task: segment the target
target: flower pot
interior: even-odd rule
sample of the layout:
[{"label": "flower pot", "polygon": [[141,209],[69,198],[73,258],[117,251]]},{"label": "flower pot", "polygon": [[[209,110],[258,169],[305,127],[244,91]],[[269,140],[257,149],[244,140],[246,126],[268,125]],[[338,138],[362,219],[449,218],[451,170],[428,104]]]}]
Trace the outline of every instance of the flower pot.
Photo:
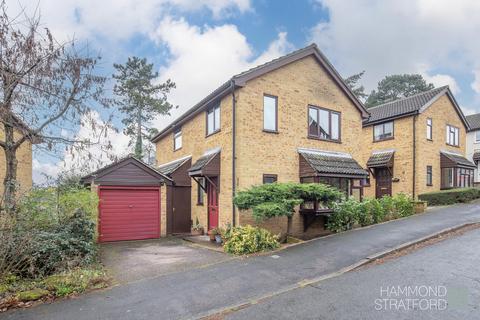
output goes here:
[{"label": "flower pot", "polygon": [[221,235],[215,235],[215,241],[217,244],[221,244],[222,243],[222,239]]},{"label": "flower pot", "polygon": [[215,234],[211,232],[207,233],[209,234],[210,240],[210,241],[214,242],[215,240]]}]

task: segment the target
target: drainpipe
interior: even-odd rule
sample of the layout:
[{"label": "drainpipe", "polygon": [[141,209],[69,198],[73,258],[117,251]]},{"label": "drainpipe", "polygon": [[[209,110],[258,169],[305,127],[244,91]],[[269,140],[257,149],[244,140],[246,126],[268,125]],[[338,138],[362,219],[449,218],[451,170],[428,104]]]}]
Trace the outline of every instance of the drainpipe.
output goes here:
[{"label": "drainpipe", "polygon": [[412,196],[414,200],[416,195],[415,189],[416,185],[416,125],[417,115],[414,115],[413,118],[413,170],[412,185],[413,187],[412,192]]},{"label": "drainpipe", "polygon": [[235,197],[236,191],[236,110],[235,87],[235,83],[233,79],[231,82],[232,108],[232,226],[235,227],[236,225],[236,211],[235,206],[233,202],[233,198]]}]

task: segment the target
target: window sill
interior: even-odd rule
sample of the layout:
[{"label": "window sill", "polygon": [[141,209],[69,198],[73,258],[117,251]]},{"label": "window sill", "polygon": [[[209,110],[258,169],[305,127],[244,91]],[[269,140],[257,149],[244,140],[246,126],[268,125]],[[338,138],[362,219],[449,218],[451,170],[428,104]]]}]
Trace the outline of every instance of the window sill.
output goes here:
[{"label": "window sill", "polygon": [[207,138],[220,132],[222,130],[219,129],[211,133],[207,133],[205,137]]},{"label": "window sill", "polygon": [[204,206],[204,204],[202,203],[198,203],[195,205],[200,206]]},{"label": "window sill", "polygon": [[309,139],[310,139],[322,141],[328,142],[337,143],[341,144],[342,143],[341,140],[326,139],[317,137],[315,136],[310,136],[310,135],[306,137]]},{"label": "window sill", "polygon": [[381,139],[377,140],[373,140],[373,143],[381,142],[385,141],[394,140],[394,137],[392,137],[390,138]]},{"label": "window sill", "polygon": [[182,149],[182,147],[172,150],[175,152],[178,151]]},{"label": "window sill", "polygon": [[434,185],[432,184],[426,184],[427,187],[432,187]]},{"label": "window sill", "polygon": [[265,133],[278,134],[279,134],[279,131],[275,130],[262,129],[264,130],[261,130]]},{"label": "window sill", "polygon": [[446,145],[451,147],[460,148],[460,146],[458,145],[454,145],[446,143]]},{"label": "window sill", "polygon": [[433,139],[427,139],[429,138],[425,139],[430,142],[433,142]]}]

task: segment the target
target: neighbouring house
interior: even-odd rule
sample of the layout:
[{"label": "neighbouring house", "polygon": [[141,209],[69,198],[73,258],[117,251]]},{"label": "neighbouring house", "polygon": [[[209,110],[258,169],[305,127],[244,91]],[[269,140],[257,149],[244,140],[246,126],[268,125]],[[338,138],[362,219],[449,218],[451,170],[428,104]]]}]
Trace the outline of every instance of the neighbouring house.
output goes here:
[{"label": "neighbouring house", "polygon": [[[39,139],[34,138],[32,141],[28,139],[20,145],[17,151],[16,156],[18,162],[17,171],[18,196],[20,197],[31,190],[33,182],[32,179],[32,144],[41,143]],[[5,154],[2,148],[0,148],[0,195],[3,195],[4,190],[4,186],[3,182],[6,174],[6,161]],[[20,130],[32,132],[24,123],[17,119],[17,124],[18,131],[14,133],[15,139],[19,139]],[[4,141],[5,137],[4,131],[0,129],[0,140]]]},{"label": "neighbouring house", "polygon": [[365,195],[372,197],[378,197],[395,194],[402,192],[416,197],[422,193],[444,189],[473,186],[473,173],[476,166],[470,161],[465,158],[468,123],[448,86],[445,86],[368,109],[370,116],[364,123],[363,135],[359,140],[359,144],[363,144],[363,158],[370,173],[370,177],[364,189]]},{"label": "neighbouring house", "polygon": [[[237,212],[232,203],[235,192],[257,184],[277,182],[322,182],[338,187],[347,194],[361,198],[363,191],[362,181],[369,174],[360,164],[363,146],[359,139],[362,135],[362,121],[368,117],[368,113],[362,104],[349,89],[337,72],[314,44],[300,50],[234,76],[181,116],[165,129],[159,132],[152,140],[156,145],[158,170],[173,180],[173,198],[185,199],[182,205],[187,203],[186,194],[190,194],[190,214],[192,222],[198,219],[205,229],[254,223],[250,214]],[[323,230],[323,219],[309,219],[322,211],[313,204],[295,213],[293,220],[293,233],[298,235],[310,230]],[[263,225],[274,232],[285,232],[287,225],[285,217],[266,221]],[[180,212],[179,203],[171,208],[173,218]],[[182,185],[181,195],[176,195],[176,185]]]},{"label": "neighbouring house", "polygon": [[466,153],[467,159],[471,161],[475,164],[474,177],[474,183],[477,184],[480,182],[480,172],[479,168],[480,162],[480,113],[466,116],[467,121],[469,125],[469,131],[466,137]]}]

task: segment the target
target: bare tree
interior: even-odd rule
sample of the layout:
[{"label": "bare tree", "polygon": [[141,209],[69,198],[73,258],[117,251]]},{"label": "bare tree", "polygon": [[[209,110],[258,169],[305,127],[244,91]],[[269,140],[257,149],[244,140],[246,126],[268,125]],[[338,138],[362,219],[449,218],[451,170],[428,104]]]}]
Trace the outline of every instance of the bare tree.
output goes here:
[{"label": "bare tree", "polygon": [[0,99],[0,126],[3,126],[4,138],[0,140],[0,147],[4,150],[6,163],[3,199],[6,211],[10,212],[14,209],[17,189],[17,152],[22,144],[40,142],[50,150],[58,149],[60,145],[70,151],[82,149],[95,142],[83,139],[76,139],[74,135],[66,135],[65,132],[81,125],[88,125],[100,135],[105,135],[109,125],[99,127],[94,118],[89,118],[93,105],[109,106],[109,101],[104,94],[104,85],[107,79],[94,73],[100,57],[89,56],[88,47],[79,48],[75,41],[57,42],[48,28],[44,28],[40,23],[39,13],[29,16],[23,11],[17,16],[8,17],[6,1],[1,1],[0,6],[0,83],[2,95]]}]

